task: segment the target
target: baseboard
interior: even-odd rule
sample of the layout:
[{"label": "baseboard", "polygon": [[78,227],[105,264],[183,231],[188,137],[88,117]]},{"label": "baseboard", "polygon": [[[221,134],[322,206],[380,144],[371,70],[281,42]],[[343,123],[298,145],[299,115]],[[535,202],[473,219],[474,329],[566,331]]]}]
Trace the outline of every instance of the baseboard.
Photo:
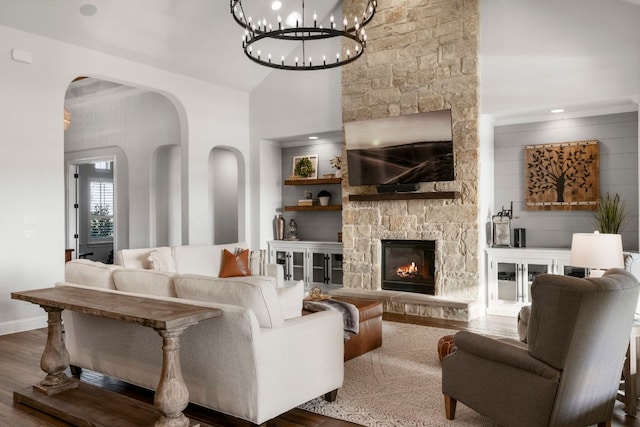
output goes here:
[{"label": "baseboard", "polygon": [[40,316],[29,318],[14,321],[4,322],[0,323],[0,335],[4,335],[21,332],[37,329],[43,328],[47,326],[47,315],[42,315],[44,316]]}]

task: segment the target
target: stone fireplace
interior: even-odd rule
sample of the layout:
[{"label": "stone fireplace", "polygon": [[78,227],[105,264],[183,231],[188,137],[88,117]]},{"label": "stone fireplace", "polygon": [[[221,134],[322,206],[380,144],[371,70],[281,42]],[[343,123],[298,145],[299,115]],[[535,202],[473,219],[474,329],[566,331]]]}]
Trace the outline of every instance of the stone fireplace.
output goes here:
[{"label": "stone fireplace", "polygon": [[[342,80],[343,123],[448,109],[452,111],[453,139],[455,176],[454,181],[421,183],[417,193],[434,197],[411,198],[393,197],[362,200],[361,196],[376,195],[376,187],[364,186],[350,187],[348,181],[348,163],[342,167],[344,280],[345,291],[382,295],[386,310],[435,317],[455,318],[446,303],[452,301],[477,301],[479,297],[479,228],[480,220],[478,188],[479,184],[478,87],[479,2],[475,0],[428,0],[417,2],[391,0],[379,3],[379,11],[367,28],[368,42],[363,58],[343,67]],[[437,249],[433,261],[433,295],[383,289],[382,242],[390,240],[434,241]],[[342,13],[353,17],[353,11],[358,10],[359,1],[344,0]],[[428,307],[419,301],[428,299],[446,304],[443,308]],[[455,196],[438,197],[446,192]]]},{"label": "stone fireplace", "polygon": [[435,293],[435,241],[399,240],[382,240],[382,251],[381,286],[383,290],[395,290],[434,295]]}]

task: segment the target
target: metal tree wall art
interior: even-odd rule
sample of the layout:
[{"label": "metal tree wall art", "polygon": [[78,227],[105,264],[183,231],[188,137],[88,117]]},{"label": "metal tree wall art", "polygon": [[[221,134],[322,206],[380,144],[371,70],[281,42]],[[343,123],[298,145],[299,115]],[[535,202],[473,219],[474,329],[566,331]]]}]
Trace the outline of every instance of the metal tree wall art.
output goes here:
[{"label": "metal tree wall art", "polygon": [[525,153],[526,176],[525,180],[526,190],[525,206],[527,210],[593,210],[597,209],[599,197],[599,142],[595,140],[562,143],[526,146]]}]

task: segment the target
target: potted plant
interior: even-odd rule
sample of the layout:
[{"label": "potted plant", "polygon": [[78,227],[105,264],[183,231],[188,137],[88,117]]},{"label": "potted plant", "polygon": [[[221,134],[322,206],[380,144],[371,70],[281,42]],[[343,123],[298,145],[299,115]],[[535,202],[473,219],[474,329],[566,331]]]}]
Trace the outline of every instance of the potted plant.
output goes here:
[{"label": "potted plant", "polygon": [[341,170],[342,162],[342,157],[338,155],[336,155],[330,159],[330,166],[336,169],[336,173],[335,176],[340,178],[342,174]]},{"label": "potted plant", "polygon": [[595,214],[595,217],[598,223],[599,230],[601,233],[618,234],[622,223],[627,215],[626,208],[626,204],[620,200],[620,197],[617,193],[613,196],[608,193],[605,195],[600,197],[598,207],[598,209]]}]

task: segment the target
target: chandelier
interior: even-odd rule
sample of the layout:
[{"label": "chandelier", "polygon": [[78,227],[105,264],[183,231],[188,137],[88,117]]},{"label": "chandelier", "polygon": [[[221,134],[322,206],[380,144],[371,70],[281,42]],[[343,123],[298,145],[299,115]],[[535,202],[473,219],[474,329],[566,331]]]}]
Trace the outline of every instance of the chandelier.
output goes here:
[{"label": "chandelier", "polygon": [[[367,36],[364,28],[371,20],[375,14],[378,0],[366,0],[366,6],[361,16],[345,17],[341,23],[336,23],[333,14],[321,21],[315,10],[311,16],[305,10],[305,1],[301,0],[301,7],[291,11],[284,10],[287,14],[284,20],[280,14],[281,1],[273,1],[269,10],[262,10],[266,1],[244,0],[244,4],[254,6],[246,12],[242,0],[230,0],[231,13],[238,24],[243,28],[242,43],[245,55],[254,62],[267,67],[288,70],[317,70],[339,67],[354,61],[360,57],[366,47]],[[344,46],[328,55],[326,51],[331,47],[326,41],[345,39]],[[326,7],[327,0],[316,0],[319,7]],[[263,17],[255,20],[252,16]],[[291,53],[297,48],[296,54]]]}]

